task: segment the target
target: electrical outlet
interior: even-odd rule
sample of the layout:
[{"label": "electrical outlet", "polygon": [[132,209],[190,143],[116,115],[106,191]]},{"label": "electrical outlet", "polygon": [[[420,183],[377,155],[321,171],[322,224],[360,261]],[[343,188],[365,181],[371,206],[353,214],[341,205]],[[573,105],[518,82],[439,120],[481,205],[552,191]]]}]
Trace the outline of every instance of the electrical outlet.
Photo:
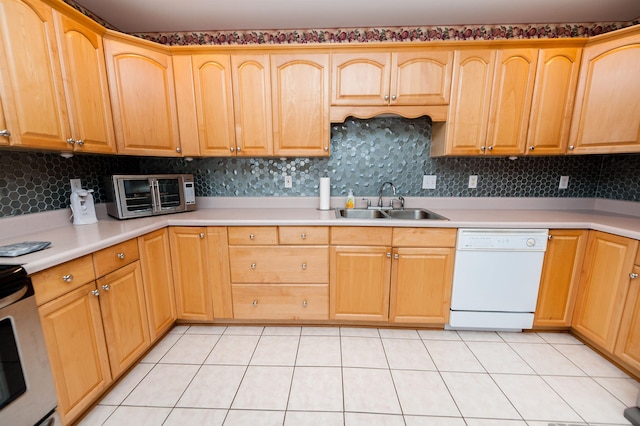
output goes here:
[{"label": "electrical outlet", "polygon": [[74,192],[78,190],[82,189],[81,180],[82,179],[70,179],[71,192]]},{"label": "electrical outlet", "polygon": [[468,184],[468,188],[473,189],[477,188],[478,180],[478,176],[476,175],[470,175],[469,178]]},{"label": "electrical outlet", "polygon": [[288,175],[286,177],[285,175],[284,182],[285,188],[292,188],[292,176]]},{"label": "electrical outlet", "polygon": [[436,188],[436,184],[437,176],[435,175],[423,175],[422,189],[434,189]]},{"label": "electrical outlet", "polygon": [[561,176],[560,178],[559,185],[559,189],[566,189],[568,188],[569,180],[569,176]]}]

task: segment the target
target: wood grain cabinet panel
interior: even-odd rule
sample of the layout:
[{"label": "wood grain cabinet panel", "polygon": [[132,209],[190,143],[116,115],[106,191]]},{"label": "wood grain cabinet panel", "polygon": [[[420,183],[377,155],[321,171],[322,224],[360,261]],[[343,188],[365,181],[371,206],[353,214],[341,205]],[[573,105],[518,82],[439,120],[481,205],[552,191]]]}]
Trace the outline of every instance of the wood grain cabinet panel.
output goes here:
[{"label": "wood grain cabinet panel", "polygon": [[132,239],[127,241],[114,245],[94,253],[93,258],[94,267],[97,277],[103,276],[139,259],[139,253],[137,239]]},{"label": "wood grain cabinet panel", "polygon": [[359,53],[354,52],[350,53],[332,53],[332,92],[331,105],[374,105],[389,104],[389,90],[391,70],[391,58],[389,53],[383,52],[367,52]]},{"label": "wood grain cabinet panel", "polygon": [[72,260],[37,273],[31,276],[37,304],[41,305],[67,293],[83,285],[95,280],[96,277],[91,255],[87,255],[80,258]]},{"label": "wood grain cabinet panel", "polygon": [[573,329],[580,335],[601,349],[613,354],[615,341],[617,337],[629,284],[629,274],[632,269],[638,248],[638,241],[597,231],[590,231],[587,246],[586,254],[572,322]]},{"label": "wood grain cabinet panel", "polygon": [[626,364],[636,375],[640,376],[640,274],[640,262],[637,262],[629,276],[630,281],[619,332],[615,347],[614,354]]},{"label": "wood grain cabinet panel", "polygon": [[271,245],[278,244],[278,228],[266,226],[264,227],[228,227],[228,241],[229,245]]},{"label": "wood grain cabinet panel", "polygon": [[233,284],[234,317],[238,319],[273,320],[328,320],[329,290],[327,284],[317,285],[265,284],[258,285],[246,284]]},{"label": "wood grain cabinet panel", "polygon": [[296,245],[312,245],[329,244],[329,227],[308,226],[304,227],[290,226],[278,227],[279,244]]},{"label": "wood grain cabinet panel", "polygon": [[534,317],[534,327],[567,328],[571,325],[572,316],[587,242],[588,231],[582,230],[550,230],[548,243],[544,258],[537,304]]},{"label": "wood grain cabinet panel", "polygon": [[3,107],[6,123],[6,128],[10,133],[9,142],[12,146],[50,150],[70,150],[66,141],[70,136],[70,130],[55,34],[52,8],[36,0],[0,0],[0,55],[3,59],[0,63],[0,99],[3,103]]}]

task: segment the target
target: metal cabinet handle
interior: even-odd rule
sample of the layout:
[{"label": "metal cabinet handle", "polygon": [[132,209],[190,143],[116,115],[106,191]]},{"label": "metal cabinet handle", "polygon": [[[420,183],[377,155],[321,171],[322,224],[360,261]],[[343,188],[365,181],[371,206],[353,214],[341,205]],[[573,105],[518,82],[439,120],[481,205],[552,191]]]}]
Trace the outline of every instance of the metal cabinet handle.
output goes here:
[{"label": "metal cabinet handle", "polygon": [[99,290],[95,289],[91,291],[91,295],[96,296],[96,297],[100,295],[100,294]]},{"label": "metal cabinet handle", "polygon": [[238,153],[241,152],[241,146],[240,148],[238,145],[237,150]]},{"label": "metal cabinet handle", "polygon": [[301,239],[304,239],[302,240],[306,239],[306,233],[302,233],[301,235]]},{"label": "metal cabinet handle", "polygon": [[256,307],[257,307],[258,303],[258,300],[254,300],[252,303],[253,306]]},{"label": "metal cabinet handle", "polygon": [[176,147],[176,152],[179,153],[183,152],[182,151],[180,147],[178,147],[177,149]]},{"label": "metal cabinet handle", "polygon": [[249,236],[250,241],[251,240],[254,240],[255,238],[255,236],[252,232]]},{"label": "metal cabinet handle", "polygon": [[394,254],[394,259],[398,260],[399,258],[399,254],[397,253]]},{"label": "metal cabinet handle", "polygon": [[105,292],[110,290],[110,285],[108,284],[104,284],[106,285],[102,285],[102,288]]},{"label": "metal cabinet handle", "polygon": [[256,263],[252,263],[250,266],[251,269],[256,269]]},{"label": "metal cabinet handle", "polygon": [[574,150],[575,146],[573,145],[571,145],[567,148],[570,150]]},{"label": "metal cabinet handle", "polygon": [[0,137],[7,137],[7,138],[11,136],[11,134],[9,130],[5,129],[1,130],[0,131]]},{"label": "metal cabinet handle", "polygon": [[306,263],[302,263],[301,267],[302,267],[303,270],[306,270],[307,269],[307,265]]},{"label": "metal cabinet handle", "polygon": [[531,151],[534,151],[536,149],[534,148],[536,147],[533,146],[529,147],[530,152]]},{"label": "metal cabinet handle", "polygon": [[73,275],[71,274],[65,274],[67,275],[63,275],[62,280],[68,283],[72,282],[73,278]]},{"label": "metal cabinet handle", "polygon": [[235,150],[235,148],[234,147],[230,147],[230,152],[234,152]]},{"label": "metal cabinet handle", "polygon": [[490,151],[494,150],[493,149],[493,146],[489,146],[488,149]]},{"label": "metal cabinet handle", "polygon": [[389,95],[385,95],[384,98],[384,100],[388,101],[389,99]]},{"label": "metal cabinet handle", "polygon": [[485,151],[486,149],[486,147],[484,146],[482,146],[480,147],[481,151]]},{"label": "metal cabinet handle", "polygon": [[553,239],[553,235],[548,235],[548,240],[552,240]]},{"label": "metal cabinet handle", "polygon": [[392,95],[391,99],[394,101],[398,98],[397,97],[396,95]]},{"label": "metal cabinet handle", "polygon": [[69,144],[74,145],[76,141],[72,138],[69,138],[65,141]]},{"label": "metal cabinet handle", "polygon": [[630,273],[629,276],[632,279],[637,279],[639,275],[638,273]]},{"label": "metal cabinet handle", "polygon": [[76,143],[77,145],[82,146],[85,144],[84,140],[77,140]]},{"label": "metal cabinet handle", "polygon": [[122,252],[117,253],[117,258],[123,260],[121,259],[125,259],[125,254]]},{"label": "metal cabinet handle", "polygon": [[302,304],[303,308],[306,308],[308,305],[307,300],[303,300]]},{"label": "metal cabinet handle", "polygon": [[328,146],[325,146],[324,149],[325,152],[328,152],[329,148]]},{"label": "metal cabinet handle", "polygon": [[388,258],[391,258],[391,253],[389,252],[387,252],[386,255]]},{"label": "metal cabinet handle", "polygon": [[206,238],[205,237],[205,234],[203,233],[199,233],[199,237],[202,239]]}]

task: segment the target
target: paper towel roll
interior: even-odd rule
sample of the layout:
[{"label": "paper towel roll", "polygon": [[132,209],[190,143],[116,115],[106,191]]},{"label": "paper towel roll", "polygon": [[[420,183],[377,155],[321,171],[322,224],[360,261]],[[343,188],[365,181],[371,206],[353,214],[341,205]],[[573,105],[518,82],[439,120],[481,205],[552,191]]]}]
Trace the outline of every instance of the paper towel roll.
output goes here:
[{"label": "paper towel roll", "polygon": [[319,210],[330,210],[330,177],[321,177],[319,187]]}]

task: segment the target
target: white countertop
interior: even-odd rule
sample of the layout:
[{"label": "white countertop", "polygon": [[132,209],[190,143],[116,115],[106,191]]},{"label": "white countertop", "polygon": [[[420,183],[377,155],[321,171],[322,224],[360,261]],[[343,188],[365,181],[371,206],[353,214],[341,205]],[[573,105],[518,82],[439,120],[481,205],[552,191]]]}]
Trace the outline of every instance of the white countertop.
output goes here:
[{"label": "white countertop", "polygon": [[[518,204],[527,208],[513,208],[513,199],[506,203],[488,203],[484,200],[469,200],[463,205],[459,202],[448,203],[457,208],[446,208],[444,201],[428,199],[410,199],[406,206],[427,208],[447,217],[448,221],[432,220],[362,219],[337,219],[334,210],[320,211],[310,206],[309,199],[295,208],[282,207],[283,201],[279,199],[276,208],[272,202],[257,207],[257,203],[248,203],[253,207],[246,207],[240,204],[232,207],[225,201],[199,200],[199,210],[192,212],[136,219],[118,220],[105,215],[104,206],[98,205],[98,215],[100,219],[97,224],[74,226],[68,221],[69,211],[64,210],[0,219],[0,245],[24,241],[52,241],[51,247],[45,250],[14,258],[0,258],[0,264],[21,264],[31,274],[73,259],[167,226],[266,226],[270,225],[365,226],[481,228],[504,228],[593,229],[640,240],[640,215],[623,214],[589,207],[602,207],[597,202],[580,200],[575,203],[543,199],[526,202],[522,200]],[[640,211],[640,203],[624,203],[622,211],[626,213]],[[212,209],[212,203],[219,206]]]}]

